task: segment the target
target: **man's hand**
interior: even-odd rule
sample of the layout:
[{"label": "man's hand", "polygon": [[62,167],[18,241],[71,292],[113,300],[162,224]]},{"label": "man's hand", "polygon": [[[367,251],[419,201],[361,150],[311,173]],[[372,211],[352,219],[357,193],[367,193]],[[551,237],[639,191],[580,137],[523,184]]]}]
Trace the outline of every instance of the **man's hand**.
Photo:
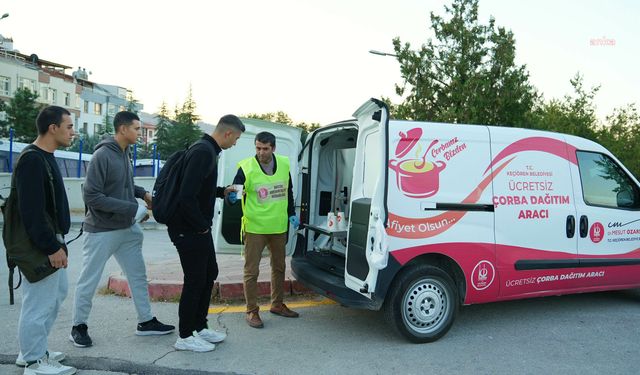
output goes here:
[{"label": "man's hand", "polygon": [[224,192],[225,198],[229,204],[235,204],[238,200],[239,199],[238,194],[238,186],[243,186],[241,185],[229,185],[229,186],[225,188]]},{"label": "man's hand", "polygon": [[294,229],[297,229],[299,227],[300,223],[299,219],[294,215],[293,215],[289,217],[289,221],[291,225],[292,225]]},{"label": "man's hand", "polygon": [[147,209],[152,209],[152,196],[150,192],[146,192],[143,198],[147,206]]},{"label": "man's hand", "polygon": [[230,185],[226,187],[224,191],[224,196],[227,197],[229,193],[234,192],[236,192],[236,189],[234,185]]},{"label": "man's hand", "polygon": [[53,267],[57,269],[63,268],[67,268],[68,264],[67,254],[66,253],[63,248],[61,248],[53,254],[48,256],[50,262],[52,266]]},{"label": "man's hand", "polygon": [[229,192],[227,196],[227,201],[232,204],[235,204],[237,201],[238,200],[236,191],[231,191],[233,192]]}]

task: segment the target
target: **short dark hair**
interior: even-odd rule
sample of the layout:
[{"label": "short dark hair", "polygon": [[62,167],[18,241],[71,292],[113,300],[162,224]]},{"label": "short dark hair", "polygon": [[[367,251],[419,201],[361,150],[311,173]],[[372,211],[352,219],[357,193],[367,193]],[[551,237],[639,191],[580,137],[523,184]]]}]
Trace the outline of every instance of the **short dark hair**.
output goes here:
[{"label": "short dark hair", "polygon": [[57,106],[47,106],[40,111],[36,119],[36,125],[39,135],[43,135],[47,133],[50,124],[54,124],[59,127],[62,122],[62,117],[65,115],[72,115],[67,109]]},{"label": "short dark hair", "polygon": [[131,125],[135,120],[140,121],[140,119],[138,115],[132,112],[128,111],[121,111],[116,114],[113,121],[114,129],[117,132],[120,127],[124,125]]},{"label": "short dark hair", "polygon": [[222,116],[219,121],[216,127],[216,131],[223,131],[228,129],[232,129],[241,132],[245,132],[245,127],[241,120],[236,116],[231,114],[227,114],[229,115]]},{"label": "short dark hair", "polygon": [[255,138],[255,142],[260,142],[265,144],[267,143],[274,147],[276,146],[276,137],[272,133],[264,131],[257,134]]}]

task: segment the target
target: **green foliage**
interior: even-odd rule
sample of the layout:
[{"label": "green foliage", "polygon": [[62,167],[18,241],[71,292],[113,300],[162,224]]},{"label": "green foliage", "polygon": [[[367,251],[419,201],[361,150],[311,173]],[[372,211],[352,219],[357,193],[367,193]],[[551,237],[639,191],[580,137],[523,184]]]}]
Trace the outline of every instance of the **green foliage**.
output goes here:
[{"label": "green foliage", "polygon": [[488,25],[478,23],[478,0],[453,0],[452,6],[445,6],[445,12],[449,15],[448,20],[431,12],[431,26],[436,40],[430,39],[417,50],[413,50],[409,43],[402,43],[398,37],[393,40],[394,49],[401,67],[402,85],[395,85],[396,93],[405,99],[401,104],[389,106],[394,117],[403,119],[513,126],[523,126],[527,121],[531,109],[537,97],[536,89],[528,82],[529,76],[526,68],[515,64],[515,40],[512,32],[495,25],[495,20],[491,18]]},{"label": "green foliage", "polygon": [[126,110],[130,112],[138,114],[139,102],[133,95],[133,93],[131,93],[130,97],[127,98],[127,105]]},{"label": "green foliage", "polygon": [[6,118],[7,103],[5,102],[6,101],[0,100],[0,113],[4,113],[5,115],[5,119],[3,120],[0,119],[0,137],[4,138],[9,137],[9,128],[10,130],[9,122]]},{"label": "green foliage", "polygon": [[597,141],[614,154],[637,178],[640,177],[640,146],[640,116],[635,104],[630,104],[624,107],[615,109],[612,115],[606,117],[606,124],[598,127],[597,131]]},{"label": "green foliage", "polygon": [[258,119],[287,125],[288,125],[302,129],[301,138],[301,142],[304,143],[308,134],[312,132],[320,127],[320,123],[312,123],[308,124],[304,122],[294,123],[292,119],[283,111],[279,111],[275,112],[269,112],[261,114],[251,113],[242,117]]},{"label": "green foliage", "polygon": [[69,151],[78,152],[79,150],[80,140],[82,139],[83,146],[82,149],[83,154],[92,154],[94,151],[98,143],[102,140],[105,135],[101,134],[94,134],[90,136],[84,134],[81,139],[81,137],[76,137],[71,145],[65,150]]},{"label": "green foliage", "polygon": [[542,102],[537,105],[533,112],[531,122],[531,126],[538,129],[567,133],[592,140],[597,141],[597,134],[598,120],[595,113],[595,109],[594,98],[600,87],[594,87],[587,91],[584,87],[583,78],[580,74],[576,74],[570,81],[574,91],[574,95],[565,95],[563,99],[552,99],[546,103]]},{"label": "green foliage", "polygon": [[192,96],[192,92],[190,87],[187,98],[182,106],[177,106],[174,110],[174,117],[171,119],[165,103],[163,103],[157,116],[158,121],[156,133],[157,145],[157,151],[160,152],[161,158],[166,159],[174,152],[185,148],[200,138],[202,133],[197,123],[201,119],[196,113],[196,104]]},{"label": "green foliage", "polygon": [[113,125],[113,119],[108,115],[110,114],[106,113],[101,126],[98,133],[100,135],[114,135],[115,133]]},{"label": "green foliage", "polygon": [[[6,113],[9,126],[14,127],[14,140],[20,142],[31,143],[36,139],[38,134],[36,126],[36,119],[39,112],[44,106],[36,102],[38,94],[26,88],[20,88],[16,90],[14,97],[10,100],[8,105],[4,109]],[[6,132],[8,135],[8,128]]]}]

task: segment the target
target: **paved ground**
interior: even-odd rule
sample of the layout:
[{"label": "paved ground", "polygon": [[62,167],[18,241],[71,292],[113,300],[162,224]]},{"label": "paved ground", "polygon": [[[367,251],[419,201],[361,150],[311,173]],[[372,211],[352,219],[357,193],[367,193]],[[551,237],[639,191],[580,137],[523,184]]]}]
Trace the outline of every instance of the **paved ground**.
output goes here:
[{"label": "paved ground", "polygon": [[[73,347],[67,338],[70,328],[73,293],[80,270],[82,242],[81,238],[69,246],[70,257],[69,276],[70,292],[61,310],[50,338],[50,350],[63,351],[70,357],[65,363],[85,369],[78,374],[194,374],[203,373],[189,363],[198,358],[195,354],[173,351],[176,334],[160,337],[137,337],[134,333],[136,323],[133,305],[130,299],[111,295],[107,285],[115,280],[123,279],[118,265],[113,258],[108,262],[101,279],[99,295],[95,298],[89,325],[94,344],[93,348],[81,349]],[[182,273],[177,254],[164,228],[153,223],[147,223],[143,251],[150,281],[150,291],[155,291],[155,297],[161,300],[166,296],[166,286],[173,284],[181,288]],[[16,305],[10,306],[6,284],[7,276],[6,258],[0,259],[0,314],[9,323],[0,326],[0,335],[5,338],[0,342],[0,374],[22,374],[21,370],[13,365],[17,351],[16,328],[20,310],[21,290],[15,292]],[[217,254],[220,271],[216,291],[227,290],[223,301],[235,304],[234,311],[242,311],[242,257],[238,254]],[[177,325],[177,303],[169,297],[169,303],[153,303],[154,312],[161,321]],[[262,259],[260,279],[262,295],[268,295],[269,287],[268,259]],[[226,326],[218,321],[224,316],[220,313],[210,316],[210,327],[225,330]],[[244,325],[244,314],[239,312],[228,316],[236,315],[237,324]],[[217,304],[215,311],[227,313],[228,304]],[[80,226],[74,225],[69,237],[77,235]],[[166,356],[178,358],[178,362],[165,359]],[[208,373],[217,373],[215,367],[207,369]],[[224,347],[225,343],[217,349],[216,354]],[[169,293],[174,293],[174,289],[169,288]],[[286,277],[291,278],[289,269]],[[265,316],[265,323],[270,318]]]},{"label": "paved ground", "polygon": [[[422,345],[411,344],[393,332],[380,313],[345,308],[335,304],[296,308],[301,314],[300,319],[288,319],[264,313],[265,329],[257,330],[246,326],[242,306],[216,305],[209,315],[209,327],[226,331],[230,336],[211,353],[180,352],[173,350],[176,334],[158,337],[138,337],[134,333],[136,323],[134,308],[130,299],[109,295],[96,295],[89,325],[95,345],[90,348],[75,348],[68,340],[71,323],[72,298],[81,258],[79,242],[70,246],[70,294],[63,305],[49,341],[50,350],[67,352],[69,364],[79,367],[79,375],[145,374],[289,374],[293,375],[344,374],[588,374],[637,374],[640,366],[639,352],[640,320],[639,316],[640,291],[629,291],[542,298],[463,307],[451,331],[437,343]],[[9,306],[6,285],[7,272],[4,257],[0,257],[0,315],[4,321],[0,326],[0,374],[17,375],[23,372],[13,365],[17,351],[16,327],[20,308],[20,289],[16,294],[17,305]],[[163,230],[147,230],[145,234],[144,253],[148,264],[161,264],[176,256]],[[177,303],[155,302],[153,306],[154,313],[162,321],[177,325]],[[116,262],[110,261],[101,283],[106,286],[108,275],[119,272]]]}]

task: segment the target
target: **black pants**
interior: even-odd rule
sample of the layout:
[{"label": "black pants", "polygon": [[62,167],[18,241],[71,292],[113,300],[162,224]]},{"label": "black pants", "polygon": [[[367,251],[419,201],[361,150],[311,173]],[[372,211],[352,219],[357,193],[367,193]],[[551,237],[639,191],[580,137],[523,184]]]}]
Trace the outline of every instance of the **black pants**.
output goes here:
[{"label": "black pants", "polygon": [[181,338],[186,338],[192,335],[194,330],[199,331],[207,327],[207,318],[214,282],[218,275],[218,270],[211,232],[205,234],[189,233],[182,233],[169,229],[168,233],[171,240],[177,249],[184,275],[184,283],[179,305],[179,333]]}]

